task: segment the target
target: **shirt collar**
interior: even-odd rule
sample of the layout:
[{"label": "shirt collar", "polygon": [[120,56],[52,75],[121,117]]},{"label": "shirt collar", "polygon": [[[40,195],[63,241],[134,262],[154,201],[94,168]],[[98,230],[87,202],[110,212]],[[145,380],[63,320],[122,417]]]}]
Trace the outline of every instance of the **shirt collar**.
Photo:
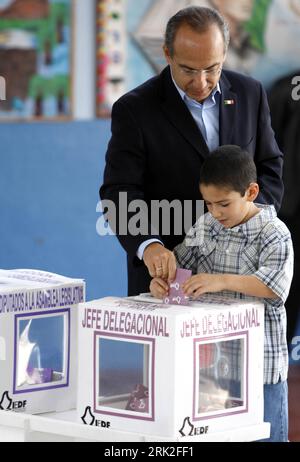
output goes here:
[{"label": "shirt collar", "polygon": [[[193,104],[202,104],[192,99],[188,96],[186,94],[177,84],[174,79],[172,73],[172,72],[170,68],[172,80],[181,97],[183,101],[186,101]],[[209,96],[205,101],[210,101],[214,104],[216,103],[215,99],[215,95],[218,93],[221,94],[221,89],[219,81],[216,86],[212,92]]]},{"label": "shirt collar", "polygon": [[246,238],[248,242],[252,242],[256,238],[263,228],[267,223],[274,220],[277,216],[276,211],[273,205],[268,205],[260,204],[256,203],[255,205],[262,210],[253,217],[245,223],[229,229],[224,228],[217,220],[213,218],[211,214],[208,220],[208,225],[210,228],[210,235],[214,238],[223,231],[227,233],[242,233]]}]

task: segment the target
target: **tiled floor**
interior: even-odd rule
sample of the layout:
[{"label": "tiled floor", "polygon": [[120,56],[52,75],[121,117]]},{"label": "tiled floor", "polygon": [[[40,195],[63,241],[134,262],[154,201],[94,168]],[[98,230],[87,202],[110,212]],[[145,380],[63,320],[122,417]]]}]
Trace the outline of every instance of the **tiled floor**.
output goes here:
[{"label": "tiled floor", "polygon": [[300,442],[300,365],[290,365],[289,372],[288,382],[289,386],[289,440],[295,442]]}]

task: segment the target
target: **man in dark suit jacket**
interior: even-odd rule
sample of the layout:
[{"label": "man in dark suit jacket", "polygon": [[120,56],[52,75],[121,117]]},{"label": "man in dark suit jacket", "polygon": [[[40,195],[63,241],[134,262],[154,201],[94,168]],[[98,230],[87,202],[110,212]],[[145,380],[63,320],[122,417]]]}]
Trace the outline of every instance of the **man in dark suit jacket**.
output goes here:
[{"label": "man in dark suit jacket", "polygon": [[[177,235],[174,229],[174,216],[170,220],[171,224],[170,231],[164,234],[160,226],[153,227],[151,220],[151,204],[158,200],[177,201],[177,208],[186,201],[195,201],[201,199],[198,186],[200,167],[210,151],[220,145],[235,144],[247,150],[256,162],[261,193],[257,202],[272,204],[279,209],[283,194],[282,175],[282,155],[274,138],[266,95],[260,83],[238,73],[222,70],[229,41],[228,27],[221,16],[214,10],[201,7],[191,7],[180,11],[168,21],[164,50],[169,66],[160,74],[123,96],[114,104],[112,112],[112,136],[108,147],[103,185],[100,190],[101,200],[109,199],[119,207],[119,192],[127,193],[127,202],[123,202],[121,213],[131,201],[139,199],[144,201],[149,209],[143,212],[149,222],[148,234],[120,233],[116,222],[112,226],[128,256],[128,294],[133,295],[149,290],[150,277],[158,276],[173,279],[175,272],[175,261],[171,250],[183,239],[186,229]],[[133,217],[134,206],[128,214],[128,221]],[[194,206],[192,221],[197,219]]]}]

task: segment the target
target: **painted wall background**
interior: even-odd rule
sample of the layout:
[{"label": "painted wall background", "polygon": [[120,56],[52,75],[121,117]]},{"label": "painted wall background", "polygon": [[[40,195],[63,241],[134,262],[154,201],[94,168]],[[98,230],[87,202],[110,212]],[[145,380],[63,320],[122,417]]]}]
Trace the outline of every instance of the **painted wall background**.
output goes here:
[{"label": "painted wall background", "polygon": [[0,268],[35,268],[51,271],[72,277],[83,277],[87,283],[87,298],[91,299],[109,295],[126,295],[126,285],[125,254],[113,236],[100,237],[96,232],[96,223],[100,216],[96,211],[99,185],[102,181],[105,151],[110,132],[110,121],[94,121],[90,122],[19,124],[0,124],[1,152],[0,187],[0,211],[1,215],[0,238],[1,245]]}]

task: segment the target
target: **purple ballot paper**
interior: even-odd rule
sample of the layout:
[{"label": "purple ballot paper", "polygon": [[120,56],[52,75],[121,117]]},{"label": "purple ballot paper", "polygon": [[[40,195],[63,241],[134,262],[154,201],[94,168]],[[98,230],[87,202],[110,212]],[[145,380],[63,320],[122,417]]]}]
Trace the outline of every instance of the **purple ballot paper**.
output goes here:
[{"label": "purple ballot paper", "polygon": [[126,410],[129,410],[137,412],[144,412],[148,413],[149,411],[149,395],[148,388],[141,384],[137,384],[135,388],[131,394],[126,406]]},{"label": "purple ballot paper", "polygon": [[28,366],[27,371],[28,376],[31,384],[39,384],[48,383],[52,381],[52,376],[53,370],[49,368],[41,368],[41,369],[29,367]]},{"label": "purple ballot paper", "polygon": [[176,277],[174,281],[170,285],[169,294],[163,299],[163,303],[168,304],[189,305],[189,298],[183,292],[181,287],[184,282],[191,277],[193,271],[182,269],[177,269],[176,273]]}]

